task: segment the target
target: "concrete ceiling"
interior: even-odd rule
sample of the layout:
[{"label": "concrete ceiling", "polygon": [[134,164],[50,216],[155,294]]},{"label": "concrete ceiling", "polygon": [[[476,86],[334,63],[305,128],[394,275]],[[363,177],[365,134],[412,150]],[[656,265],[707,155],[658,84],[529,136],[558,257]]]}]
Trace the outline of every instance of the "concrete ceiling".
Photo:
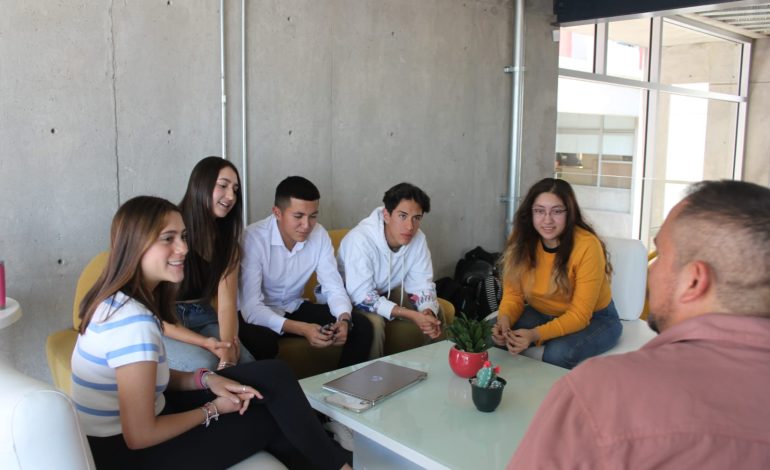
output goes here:
[{"label": "concrete ceiling", "polygon": [[[770,3],[757,3],[757,4],[738,6],[694,12],[689,15],[685,15],[697,20],[712,24],[752,37],[770,37]],[[728,6],[731,4],[722,4]]]}]

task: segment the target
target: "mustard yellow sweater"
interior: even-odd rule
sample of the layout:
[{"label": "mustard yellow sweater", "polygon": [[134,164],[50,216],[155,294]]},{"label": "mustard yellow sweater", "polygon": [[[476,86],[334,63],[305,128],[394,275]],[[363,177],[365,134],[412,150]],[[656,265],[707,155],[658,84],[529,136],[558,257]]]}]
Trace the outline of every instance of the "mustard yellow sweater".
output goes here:
[{"label": "mustard yellow sweater", "polygon": [[[611,300],[610,282],[605,272],[606,261],[598,237],[580,228],[575,228],[574,243],[573,249],[567,265],[569,282],[573,286],[571,297],[555,290],[555,284],[551,278],[556,254],[546,252],[539,242],[536,254],[536,268],[526,272],[518,279],[505,277],[503,295],[498,314],[509,317],[513,326],[524,310],[525,301],[535,310],[554,317],[552,320],[536,328],[540,338],[539,343],[579,331],[588,325],[594,312],[607,307]],[[524,286],[531,286],[528,292]]]}]

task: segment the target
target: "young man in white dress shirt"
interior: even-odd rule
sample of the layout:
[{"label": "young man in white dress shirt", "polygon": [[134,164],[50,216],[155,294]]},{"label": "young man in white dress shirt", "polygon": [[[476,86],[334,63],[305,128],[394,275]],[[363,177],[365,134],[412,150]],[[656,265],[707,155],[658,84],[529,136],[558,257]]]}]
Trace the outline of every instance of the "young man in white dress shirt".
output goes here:
[{"label": "young man in white dress shirt", "polygon": [[[259,359],[277,356],[279,336],[286,334],[304,337],[312,347],[323,348],[336,345],[343,346],[339,367],[347,366],[367,360],[372,339],[372,325],[366,317],[358,313],[352,313],[352,307],[338,270],[331,240],[326,230],[318,222],[320,193],[313,183],[301,176],[289,176],[277,186],[272,215],[247,227],[244,234],[238,299],[241,321],[239,336],[243,344]],[[327,303],[315,304],[301,298],[305,286],[314,271],[317,275],[321,297],[326,299]]]}]

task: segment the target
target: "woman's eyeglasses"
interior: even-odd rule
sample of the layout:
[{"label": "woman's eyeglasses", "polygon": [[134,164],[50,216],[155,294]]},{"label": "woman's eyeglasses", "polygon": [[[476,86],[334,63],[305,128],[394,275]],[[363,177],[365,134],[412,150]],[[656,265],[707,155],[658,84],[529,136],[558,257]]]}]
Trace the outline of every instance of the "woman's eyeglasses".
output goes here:
[{"label": "woman's eyeglasses", "polygon": [[554,218],[563,216],[567,213],[567,209],[559,207],[553,208],[549,211],[543,208],[537,207],[532,208],[532,212],[535,217],[541,218],[546,216],[547,214]]}]

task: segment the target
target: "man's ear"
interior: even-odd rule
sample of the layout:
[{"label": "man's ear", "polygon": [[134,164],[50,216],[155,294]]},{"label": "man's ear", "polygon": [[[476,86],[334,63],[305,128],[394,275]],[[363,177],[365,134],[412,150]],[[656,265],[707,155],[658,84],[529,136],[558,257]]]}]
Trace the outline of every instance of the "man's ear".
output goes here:
[{"label": "man's ear", "polygon": [[281,209],[277,206],[273,206],[272,211],[273,215],[277,218],[276,219],[280,221],[281,219],[282,213]]},{"label": "man's ear", "polygon": [[385,207],[383,207],[383,219],[385,224],[388,224],[390,220],[391,215]]},{"label": "man's ear", "polygon": [[679,299],[681,303],[689,303],[701,300],[709,293],[713,283],[712,272],[708,264],[702,261],[694,261],[687,264],[681,271],[681,281]]}]

